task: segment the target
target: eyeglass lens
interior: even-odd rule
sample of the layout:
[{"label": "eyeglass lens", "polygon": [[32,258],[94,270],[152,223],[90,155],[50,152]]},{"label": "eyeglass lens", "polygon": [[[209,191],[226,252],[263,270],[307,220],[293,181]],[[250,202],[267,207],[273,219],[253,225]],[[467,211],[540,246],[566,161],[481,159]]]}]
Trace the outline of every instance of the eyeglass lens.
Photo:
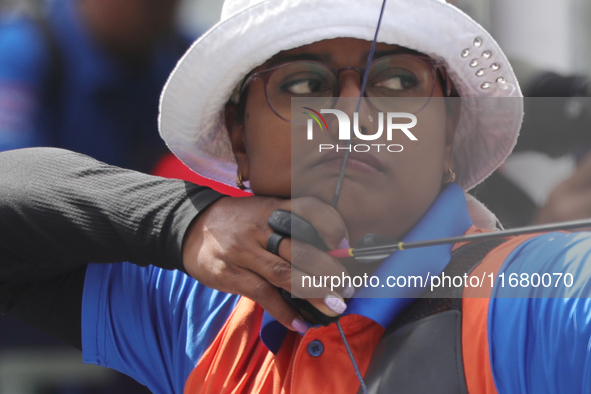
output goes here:
[{"label": "eyeglass lens", "polygon": [[[432,95],[436,78],[433,65],[421,57],[405,54],[385,56],[371,63],[365,95],[376,110],[387,112],[393,110],[391,98],[405,98],[399,102],[403,107],[399,106],[394,110],[413,113],[422,109]],[[298,121],[291,118],[291,101],[293,97],[304,98],[309,97],[314,99],[314,103],[318,106],[318,98],[326,98],[325,102],[321,101],[325,108],[333,108],[339,95],[339,78],[336,71],[323,63],[311,61],[297,61],[279,67],[273,71],[268,80],[266,87],[266,92],[270,105],[279,116],[289,121]]]}]

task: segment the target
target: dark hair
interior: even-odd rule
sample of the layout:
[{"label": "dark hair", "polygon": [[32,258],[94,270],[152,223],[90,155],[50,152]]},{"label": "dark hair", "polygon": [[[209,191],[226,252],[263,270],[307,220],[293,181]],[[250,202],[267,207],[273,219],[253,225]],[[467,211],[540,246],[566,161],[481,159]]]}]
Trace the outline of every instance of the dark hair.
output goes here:
[{"label": "dark hair", "polygon": [[246,110],[246,98],[248,94],[249,89],[248,85],[241,93],[238,100],[237,107],[236,119],[235,120],[240,123],[244,121],[245,114]]}]

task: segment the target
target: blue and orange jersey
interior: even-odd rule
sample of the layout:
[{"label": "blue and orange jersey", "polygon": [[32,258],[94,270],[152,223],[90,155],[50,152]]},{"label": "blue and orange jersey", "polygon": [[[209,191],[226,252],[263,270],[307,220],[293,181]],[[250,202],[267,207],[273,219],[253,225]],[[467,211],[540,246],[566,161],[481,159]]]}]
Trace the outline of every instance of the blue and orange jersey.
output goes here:
[{"label": "blue and orange jersey", "polygon": [[[156,393],[357,393],[359,383],[336,326],[313,327],[303,336],[285,329],[256,304],[248,299],[210,289],[182,273],[123,263],[119,264],[96,264],[89,266],[85,283],[82,320],[83,356],[85,361],[116,369],[133,377]],[[591,247],[591,233],[551,233],[513,238],[489,252],[471,274],[504,278],[506,287],[496,285],[464,290],[461,319],[461,355],[465,382],[469,393],[591,393],[591,303],[587,297],[591,294],[591,270],[586,265]],[[409,287],[360,288],[340,321],[361,372],[366,373],[375,348],[390,325],[425,289]],[[471,222],[462,190],[453,184],[443,192],[424,216],[405,237],[405,242],[480,232]],[[375,273],[382,281],[391,276],[431,276],[440,274],[450,261],[453,245],[399,251],[386,259]],[[511,292],[508,280],[524,273],[537,274],[569,273],[573,280],[572,285],[549,288],[523,286],[518,297]]]}]

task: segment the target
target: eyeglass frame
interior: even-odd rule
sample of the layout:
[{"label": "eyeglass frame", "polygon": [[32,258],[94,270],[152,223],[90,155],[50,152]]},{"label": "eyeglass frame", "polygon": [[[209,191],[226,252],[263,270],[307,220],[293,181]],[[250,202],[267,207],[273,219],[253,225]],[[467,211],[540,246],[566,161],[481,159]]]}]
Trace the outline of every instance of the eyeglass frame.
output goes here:
[{"label": "eyeglass frame", "polygon": [[[268,91],[268,83],[273,73],[277,70],[291,64],[302,63],[316,63],[328,69],[336,76],[337,86],[336,92],[340,92],[340,77],[342,72],[352,70],[357,72],[362,82],[365,71],[368,67],[361,67],[349,66],[336,69],[323,62],[312,60],[297,60],[283,63],[268,69],[259,71],[246,76],[242,83],[237,86],[232,95],[231,100],[234,104],[239,104],[242,96],[253,81],[260,80],[264,83],[264,90],[267,103],[272,111],[281,119],[289,123],[293,123],[284,117],[272,106]],[[428,64],[432,73],[433,81],[439,80],[444,89],[444,97],[450,97],[455,90],[453,85],[445,68],[445,63],[440,60],[434,59],[426,55],[410,53],[396,53],[384,56],[373,60],[369,67],[370,67],[376,62],[386,57],[393,56],[406,56],[416,58]],[[435,83],[433,83],[429,97],[420,109],[414,113],[418,113],[428,105],[435,89]],[[364,97],[368,97],[365,90]],[[333,96],[334,99],[340,96]]]}]

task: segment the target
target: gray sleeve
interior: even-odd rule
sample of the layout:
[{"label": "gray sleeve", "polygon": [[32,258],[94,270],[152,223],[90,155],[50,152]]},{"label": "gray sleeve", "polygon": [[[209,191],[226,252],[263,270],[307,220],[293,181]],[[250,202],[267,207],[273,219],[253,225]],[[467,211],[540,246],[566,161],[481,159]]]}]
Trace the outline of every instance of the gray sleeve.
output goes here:
[{"label": "gray sleeve", "polygon": [[77,268],[90,262],[101,263],[128,261],[140,265],[153,265],[167,269],[182,269],[182,242],[186,229],[198,213],[223,195],[210,189],[187,182],[156,177],[104,164],[86,156],[61,149],[45,148],[31,148],[0,153],[0,281],[25,281],[45,279]]}]

